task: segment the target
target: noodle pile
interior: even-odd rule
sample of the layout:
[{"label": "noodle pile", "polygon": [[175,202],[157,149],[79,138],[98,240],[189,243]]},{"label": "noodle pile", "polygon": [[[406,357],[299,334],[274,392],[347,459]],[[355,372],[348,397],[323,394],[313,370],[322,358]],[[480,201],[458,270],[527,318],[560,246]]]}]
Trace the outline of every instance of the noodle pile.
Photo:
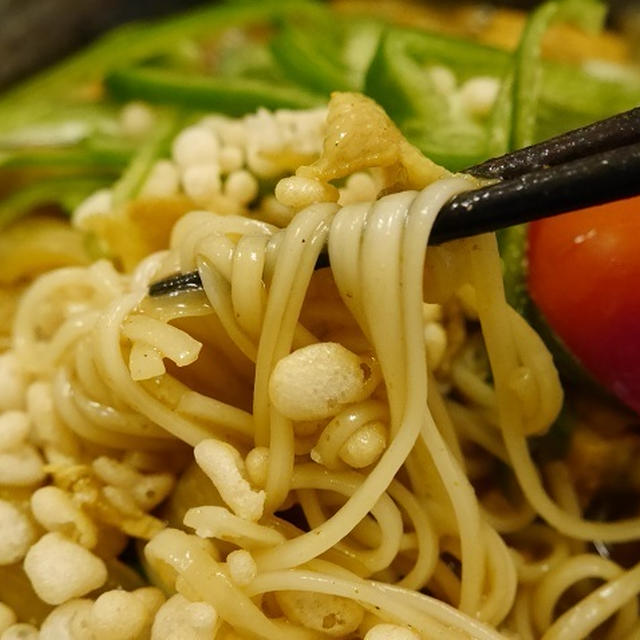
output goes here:
[{"label": "noodle pile", "polygon": [[[27,415],[31,432],[1,451],[0,456],[21,456],[22,480],[0,497],[14,507],[30,532],[22,550],[0,568],[2,581],[20,583],[20,600],[41,603],[19,617],[42,625],[39,638],[256,638],[275,639],[365,638],[369,640],[541,638],[548,640],[585,638],[606,621],[602,638],[640,638],[640,565],[627,570],[591,551],[588,541],[625,542],[639,538],[640,519],[604,523],[586,521],[562,460],[539,468],[529,452],[527,438],[548,431],[564,401],[552,359],[539,337],[505,301],[496,238],[486,235],[426,249],[431,227],[440,207],[452,196],[475,185],[470,178],[446,175],[401,140],[391,153],[393,131],[359,165],[351,162],[363,147],[353,132],[365,129],[367,113],[383,117],[367,102],[362,118],[345,125],[343,96],[336,96],[330,107],[323,158],[280,183],[276,192],[293,213],[284,229],[255,215],[194,210],[177,219],[167,250],[151,253],[127,276],[106,261],[54,271],[39,277],[23,296],[15,313],[10,348],[3,355],[3,371],[14,368],[14,400],[2,416]],[[147,285],[163,276],[198,269],[204,290],[149,299]],[[373,177],[381,195],[373,201],[349,200],[339,180],[359,172]],[[145,586],[118,558],[130,536],[147,541],[141,557],[152,587]],[[57,585],[51,558],[66,555],[79,584]],[[327,245],[331,268],[314,271],[316,260]],[[348,142],[332,159],[332,135]],[[0,638],[19,638],[16,623]]]}]

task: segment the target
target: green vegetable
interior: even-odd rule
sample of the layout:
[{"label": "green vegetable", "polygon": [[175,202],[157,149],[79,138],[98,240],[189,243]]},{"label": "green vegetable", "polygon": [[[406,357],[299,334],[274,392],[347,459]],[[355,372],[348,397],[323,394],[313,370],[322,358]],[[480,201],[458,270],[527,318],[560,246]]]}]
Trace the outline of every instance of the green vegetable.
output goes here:
[{"label": "green vegetable", "polygon": [[364,86],[366,74],[379,44],[384,28],[384,24],[378,21],[364,18],[347,22],[345,26],[345,33],[341,47],[340,58],[343,64],[348,68],[352,83],[361,90]]},{"label": "green vegetable", "polygon": [[[467,51],[466,43],[455,39],[444,39],[440,36],[407,30],[393,29],[384,34],[367,73],[365,91],[383,106],[411,141],[431,158],[453,170],[461,169],[484,158],[486,146],[486,135],[483,127],[453,110],[446,95],[438,91],[428,72],[428,66],[449,66],[455,57],[458,65],[455,69],[460,77],[472,76],[479,60],[465,57]],[[490,56],[494,50],[487,49]]]},{"label": "green vegetable", "polygon": [[110,186],[112,179],[108,178],[52,178],[40,180],[21,189],[0,202],[0,230],[30,212],[34,207],[47,204],[56,205],[68,212],[72,211],[87,197],[98,189]]},{"label": "green vegetable", "polygon": [[503,279],[507,301],[519,314],[526,317],[530,314],[531,300],[528,293],[526,277],[527,271],[527,225],[519,225],[501,230],[497,232],[498,245],[502,263]]},{"label": "green vegetable", "polygon": [[[347,68],[329,55],[324,54],[318,37],[312,38],[306,30],[286,25],[271,41],[271,49],[276,60],[287,77],[308,88],[313,91],[327,95],[333,91],[348,91],[359,90],[360,86],[351,79]],[[321,37],[326,38],[325,31]]]},{"label": "green vegetable", "polygon": [[162,114],[154,128],[152,136],[141,146],[124,173],[113,188],[113,203],[116,207],[134,198],[140,191],[154,163],[161,155],[169,150],[172,139],[176,135],[183,120],[179,115],[174,112]]},{"label": "green vegetable", "polygon": [[512,147],[511,135],[513,115],[513,74],[508,74],[503,80],[487,123],[486,154],[488,158],[502,155],[508,152]]},{"label": "green vegetable", "polygon": [[543,68],[541,64],[542,39],[551,24],[559,20],[576,20],[592,29],[598,29],[604,20],[605,8],[601,3],[591,0],[564,0],[548,2],[541,5],[532,13],[527,21],[515,56],[512,88],[514,105],[512,116],[511,148],[516,149],[531,145],[535,140],[537,106],[540,99],[543,85]]},{"label": "green vegetable", "polygon": [[[633,107],[640,103],[640,80],[623,83],[594,76],[576,66],[540,61],[538,55],[539,40],[551,19],[566,16],[556,5],[575,7],[576,0],[544,5],[531,18],[518,52],[518,66],[512,54],[484,45],[448,36],[395,27],[389,28],[383,36],[367,73],[365,91],[381,104],[413,143],[434,159],[455,170],[523,144],[539,140]],[[502,82],[502,89],[488,123],[479,123],[451,108],[446,96],[437,91],[428,70],[436,65],[451,69],[459,84],[474,76],[490,76]]]},{"label": "green vegetable", "polygon": [[315,95],[297,87],[287,87],[275,86],[271,83],[245,78],[223,78],[200,76],[186,76],[181,73],[166,70],[142,67],[111,72],[106,78],[106,86],[113,95],[122,100],[139,99],[158,104],[171,104],[196,109],[206,109],[235,116],[254,111],[261,106],[271,109],[284,108],[302,109],[316,106],[324,101],[323,97]]},{"label": "green vegetable", "polygon": [[45,114],[55,113],[63,105],[78,99],[77,88],[100,82],[110,70],[133,64],[172,51],[187,39],[210,37],[226,28],[250,24],[262,24],[279,19],[291,18],[298,15],[313,16],[319,12],[324,13],[325,9],[310,0],[264,0],[260,2],[206,7],[151,23],[130,23],[110,32],[78,54],[22,83],[4,95],[0,101],[0,131],[12,130]]},{"label": "green vegetable", "polygon": [[[432,44],[431,38],[417,32],[391,30],[384,34],[367,73],[365,91],[383,105],[391,117],[399,123],[411,118],[437,119],[431,123],[434,127],[446,117],[448,104],[445,97],[437,92],[433,83],[426,71],[424,61],[417,52],[425,53],[425,48]],[[441,62],[433,56],[433,62]]]},{"label": "green vegetable", "polygon": [[[197,48],[228,27],[257,27],[266,34],[276,22],[304,17],[311,23],[315,16],[326,15],[326,8],[306,0],[270,0],[260,3],[209,7],[150,24],[129,24],[108,34],[81,53],[25,82],[0,98],[0,170],[33,169],[35,177],[54,180],[62,176],[109,175],[111,181],[127,168],[116,186],[116,201],[124,201],[137,193],[155,159],[167,150],[169,139],[176,130],[154,131],[148,140],[137,141],[139,148],[134,156],[132,142],[122,141],[117,117],[119,106],[101,98],[100,88],[106,77],[114,95],[123,99],[142,97],[152,102],[176,104],[187,110],[207,109],[221,111],[236,115],[255,110],[258,106],[299,108],[317,105],[322,99],[296,86],[286,87],[265,75],[257,78],[235,77],[230,78],[189,75],[180,66],[176,52],[190,46],[194,55],[189,71],[199,68]],[[36,206],[40,201],[66,197],[67,184],[51,183],[52,191],[21,181],[1,204],[5,221],[11,217],[5,212],[16,206],[15,218],[28,206]],[[167,64],[167,68],[148,68],[150,61]],[[272,60],[273,73],[280,73]]]},{"label": "green vegetable", "polygon": [[14,152],[0,152],[0,168],[11,169],[47,169],[51,171],[72,171],[76,173],[103,173],[116,174],[124,168],[132,154],[131,150],[125,147],[117,148],[94,148],[78,146],[70,148],[34,149],[19,150]]}]

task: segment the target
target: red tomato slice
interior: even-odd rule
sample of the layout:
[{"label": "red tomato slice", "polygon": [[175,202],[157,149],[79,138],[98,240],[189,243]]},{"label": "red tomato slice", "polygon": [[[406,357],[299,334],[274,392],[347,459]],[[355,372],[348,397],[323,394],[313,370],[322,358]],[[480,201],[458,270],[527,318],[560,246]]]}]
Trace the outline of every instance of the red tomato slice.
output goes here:
[{"label": "red tomato slice", "polygon": [[604,385],[635,411],[640,412],[640,196],[532,223],[528,233],[529,283],[530,295],[550,326],[587,369]]}]

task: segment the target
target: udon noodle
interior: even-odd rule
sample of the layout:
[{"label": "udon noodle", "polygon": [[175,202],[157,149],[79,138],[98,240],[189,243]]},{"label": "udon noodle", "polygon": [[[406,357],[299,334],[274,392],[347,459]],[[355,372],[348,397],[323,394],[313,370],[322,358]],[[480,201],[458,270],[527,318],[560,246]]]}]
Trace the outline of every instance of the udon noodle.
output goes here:
[{"label": "udon noodle", "polygon": [[[604,638],[640,638],[640,565],[627,570],[591,551],[590,541],[623,542],[639,538],[640,519],[606,522],[586,521],[562,460],[540,467],[529,452],[527,437],[547,432],[562,406],[563,394],[551,356],[539,337],[505,300],[496,239],[489,234],[426,249],[433,221],[448,198],[474,186],[470,178],[446,175],[421,188],[389,193],[369,203],[315,202],[297,212],[285,229],[252,217],[192,210],[174,224],[169,249],[149,255],[127,276],[106,261],[54,271],[39,277],[23,296],[14,316],[11,349],[4,354],[21,373],[25,406],[35,425],[31,444],[23,444],[24,470],[32,457],[44,457],[51,484],[69,498],[76,511],[56,524],[36,512],[41,527],[109,559],[112,573],[121,544],[105,544],[122,533],[147,540],[143,561],[151,582],[172,597],[146,625],[151,637],[306,639],[328,637],[410,639],[584,639],[606,621]],[[149,299],[148,285],[162,276],[198,269],[204,290]],[[29,551],[25,568],[38,595],[50,604],[76,606],[95,631],[95,604],[76,596],[50,596],[29,570],[29,558],[42,537]],[[164,632],[196,603],[206,606],[210,621],[179,636]],[[326,245],[331,268],[313,270]],[[27,499],[45,478],[26,478]]]}]

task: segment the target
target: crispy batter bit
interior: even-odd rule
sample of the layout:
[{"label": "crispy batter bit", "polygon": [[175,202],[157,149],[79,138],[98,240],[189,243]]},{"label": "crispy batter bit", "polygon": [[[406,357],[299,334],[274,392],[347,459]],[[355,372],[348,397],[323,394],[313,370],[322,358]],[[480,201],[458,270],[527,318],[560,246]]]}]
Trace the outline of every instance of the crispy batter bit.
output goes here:
[{"label": "crispy batter bit", "polygon": [[345,177],[363,169],[378,168],[383,169],[383,190],[388,191],[422,188],[447,174],[447,170],[428,159],[416,148],[408,142],[383,109],[371,99],[361,94],[346,92],[334,92],[331,97],[327,119],[327,129],[321,155],[313,164],[299,167],[295,176],[314,179],[326,182]]}]

